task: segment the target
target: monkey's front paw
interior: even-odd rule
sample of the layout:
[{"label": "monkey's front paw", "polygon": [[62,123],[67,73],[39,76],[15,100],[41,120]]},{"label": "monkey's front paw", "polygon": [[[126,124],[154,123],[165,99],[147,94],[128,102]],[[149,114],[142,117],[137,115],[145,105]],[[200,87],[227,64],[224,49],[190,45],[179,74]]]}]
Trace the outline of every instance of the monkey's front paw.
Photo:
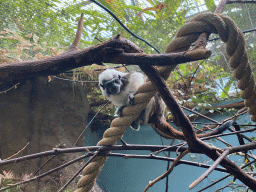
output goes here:
[{"label": "monkey's front paw", "polygon": [[136,94],[132,93],[128,96],[128,99],[127,104],[130,105],[134,105],[134,101],[135,95]]},{"label": "monkey's front paw", "polygon": [[120,107],[117,109],[116,114],[118,117],[122,117],[122,112],[123,108],[127,107],[125,106],[121,106],[123,107]]}]

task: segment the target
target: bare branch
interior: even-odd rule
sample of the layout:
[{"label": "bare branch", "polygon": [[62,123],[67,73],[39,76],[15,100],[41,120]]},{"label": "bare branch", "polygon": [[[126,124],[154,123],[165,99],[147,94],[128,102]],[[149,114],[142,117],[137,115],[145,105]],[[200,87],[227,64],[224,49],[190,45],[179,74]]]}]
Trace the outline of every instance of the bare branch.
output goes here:
[{"label": "bare branch", "polygon": [[91,120],[80,134],[73,145],[72,148],[76,145],[78,141],[82,136],[87,129],[89,125],[90,125],[100,112],[101,110],[105,108],[110,102],[111,101],[108,101],[104,104],[103,108],[102,106],[100,110],[98,110],[98,111],[93,117]]},{"label": "bare branch", "polygon": [[224,150],[228,149],[226,150],[230,150],[230,153],[234,153],[236,152],[250,150],[255,149],[256,145],[256,142],[252,142],[254,143],[245,144],[245,145],[231,147],[225,148],[224,149]]},{"label": "bare branch", "polygon": [[193,188],[207,177],[208,177],[208,176],[220,163],[229,153],[230,152],[229,150],[225,150],[219,157],[211,166],[210,168],[203,173],[200,177],[190,184],[189,189],[192,189]]},{"label": "bare branch", "polygon": [[163,78],[158,71],[152,66],[139,66],[148,77],[157,90],[161,95],[162,98],[169,109],[172,113],[175,119],[182,130],[186,141],[188,142],[189,147],[196,145],[197,141],[196,136],[194,132],[193,127],[188,118],[183,111],[168,87],[168,86]]},{"label": "bare branch", "polygon": [[[106,146],[88,146],[84,147],[64,148],[54,148],[53,150],[47,151],[42,152],[28,155],[22,157],[14,158],[9,160],[3,161],[0,160],[0,166],[1,166],[13,163],[18,163],[27,160],[43,157],[49,156],[62,154],[67,153],[73,153],[89,151],[95,151],[100,149],[102,151],[107,151],[112,150],[110,151],[117,150],[142,150],[157,151],[161,149],[166,148],[166,146],[160,145],[137,145],[127,144],[126,146],[122,145]],[[172,149],[165,150],[168,151],[176,151],[177,147],[173,147]],[[181,152],[186,150],[187,148],[188,147],[183,147],[178,150],[181,151]]]},{"label": "bare branch", "polygon": [[167,172],[166,172],[162,175],[155,179],[154,181],[150,181],[149,183],[144,190],[144,192],[145,192],[157,182],[163,179],[172,172],[172,171],[177,164],[178,166],[178,163],[185,155],[189,153],[189,150],[185,150],[187,151],[182,152],[175,160]]},{"label": "bare branch", "polygon": [[92,157],[90,157],[90,159],[82,166],[70,180],[57,192],[59,192],[63,191],[75,178],[76,177],[77,177],[80,172],[95,158],[100,152],[101,151],[96,151]]},{"label": "bare branch", "polygon": [[[130,41],[126,39],[122,38],[118,36],[112,38],[107,41],[97,45],[87,48],[80,50],[73,51],[69,51],[60,55],[53,57],[45,59],[33,60],[18,62],[10,63],[5,63],[0,65],[0,82],[7,81],[19,80],[37,76],[50,75],[55,75],[78,67],[90,65],[96,63],[96,64],[109,63],[122,64],[149,65],[174,65],[190,61],[193,61],[201,59],[205,59],[209,57],[211,53],[209,50],[201,50],[176,53],[160,54],[153,54],[151,55],[143,53],[143,51]],[[135,48],[141,50],[140,53],[133,53]]]},{"label": "bare branch", "polygon": [[[232,175],[230,174],[227,175],[216,181],[212,183],[206,187],[205,187],[197,192],[201,192],[205,190],[206,189],[207,189],[212,186],[216,184],[229,177],[230,176]],[[256,162],[256,160],[254,160],[242,166],[241,169],[242,169]]]},{"label": "bare branch", "polygon": [[[93,153],[88,153],[84,155],[57,167],[46,172],[42,174],[29,179],[25,181],[22,181],[5,188],[1,189],[0,190],[0,191],[8,189],[19,185],[34,181],[40,178],[47,176],[47,175],[59,170],[80,160],[90,156],[93,156]],[[175,159],[173,158],[159,156],[149,155],[140,155],[128,154],[112,153],[104,154],[104,155],[118,157],[122,157],[126,159],[132,158],[147,159],[151,159],[169,161],[175,161]],[[180,164],[184,164],[198,167],[203,168],[209,168],[210,166],[206,164],[188,161],[184,160],[181,160],[177,163]],[[223,168],[218,167],[214,170],[218,171],[223,172],[228,172],[227,170]],[[103,151],[106,149],[100,149],[99,150]]]},{"label": "bare branch", "polygon": [[83,23],[84,13],[82,13],[80,19],[78,23],[78,28],[76,34],[75,40],[74,40],[72,45],[70,46],[67,52],[70,52],[78,50],[78,46],[81,38],[81,36],[83,29]]},{"label": "bare branch", "polygon": [[29,141],[23,148],[16,153],[9,157],[3,160],[4,161],[8,160],[12,158],[17,155],[27,147],[30,143]]},{"label": "bare branch", "polygon": [[221,0],[216,9],[214,13],[221,14],[223,11],[225,7],[225,6],[229,0]]},{"label": "bare branch", "polygon": [[220,179],[219,179],[216,181],[207,186],[197,192],[201,192],[205,190],[206,189],[207,189],[212,186],[216,184],[229,177],[230,176],[232,175],[230,174],[229,174],[225,176]]}]

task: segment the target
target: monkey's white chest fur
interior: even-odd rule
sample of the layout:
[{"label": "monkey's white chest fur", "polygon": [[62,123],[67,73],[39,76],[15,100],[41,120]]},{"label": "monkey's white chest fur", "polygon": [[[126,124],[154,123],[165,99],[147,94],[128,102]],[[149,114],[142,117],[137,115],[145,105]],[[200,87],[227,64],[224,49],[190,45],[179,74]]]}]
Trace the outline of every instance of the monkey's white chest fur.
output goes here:
[{"label": "monkey's white chest fur", "polygon": [[127,102],[129,101],[128,98],[130,94],[136,93],[136,92],[141,85],[145,83],[145,80],[142,74],[137,72],[135,72],[130,74],[128,79],[129,83],[125,86],[121,92],[117,94],[114,94],[108,95],[109,100],[111,100],[114,105],[119,108],[120,107],[130,104]]}]

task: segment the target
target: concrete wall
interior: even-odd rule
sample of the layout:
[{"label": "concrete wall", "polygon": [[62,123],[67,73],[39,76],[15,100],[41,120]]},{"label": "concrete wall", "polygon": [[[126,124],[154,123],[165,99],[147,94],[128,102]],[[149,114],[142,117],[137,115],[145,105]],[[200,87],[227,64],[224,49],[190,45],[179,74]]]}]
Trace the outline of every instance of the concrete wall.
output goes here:
[{"label": "concrete wall", "polygon": [[[55,147],[71,147],[86,125],[87,117],[89,110],[89,105],[86,98],[86,92],[82,86],[78,84],[74,86],[71,82],[54,79],[48,84],[47,77],[41,77],[35,79],[23,81],[18,87],[0,95],[0,158],[5,159],[16,153],[21,149],[29,142],[28,146],[17,155],[20,156],[36,153],[47,150],[50,150]],[[69,178],[80,168],[82,163],[80,162],[68,167],[65,170],[56,172],[48,176],[40,182],[40,185],[33,185],[29,184],[28,187],[33,186],[29,191],[37,191],[41,188],[47,187],[54,191]],[[11,170],[17,175],[34,173],[49,157],[47,158],[42,158],[11,165],[0,167],[0,170]],[[67,159],[74,159],[74,154],[67,157],[62,156],[56,157],[45,166],[40,173],[46,170],[57,166],[63,163]],[[81,138],[77,146],[83,146],[83,141]],[[37,187],[36,190],[33,187]]]}]

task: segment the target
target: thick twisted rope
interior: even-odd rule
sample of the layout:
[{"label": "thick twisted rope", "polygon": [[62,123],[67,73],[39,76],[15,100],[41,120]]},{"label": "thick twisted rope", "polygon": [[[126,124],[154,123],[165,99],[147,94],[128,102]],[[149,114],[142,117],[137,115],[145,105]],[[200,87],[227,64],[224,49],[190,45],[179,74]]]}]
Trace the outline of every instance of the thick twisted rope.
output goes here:
[{"label": "thick twisted rope", "polygon": [[[245,105],[249,107],[249,112],[252,116],[251,117],[252,121],[256,121],[256,108],[254,102],[256,98],[255,84],[247,53],[245,47],[245,41],[243,35],[232,20],[225,16],[209,13],[205,13],[197,16],[188,23],[183,26],[176,35],[176,37],[167,47],[165,53],[188,50],[192,43],[196,41],[202,32],[217,33],[219,34],[221,40],[227,44],[226,49],[227,53],[230,57],[230,65],[234,70],[234,75],[239,81],[238,86],[242,91],[242,96],[245,100]],[[151,98],[155,95],[156,91],[154,87],[150,81],[148,81],[139,88],[135,97],[134,104],[133,106],[129,106],[123,109],[122,117],[118,117],[112,121],[110,128],[105,131],[102,140],[99,141],[97,145],[103,146],[108,145],[115,145],[117,141],[121,138],[126,130],[148,104]],[[89,192],[93,186],[98,175],[107,159],[107,156],[98,156],[90,162],[88,166],[83,170],[81,178],[78,183],[76,192]],[[168,78],[170,73],[176,66],[167,66],[165,67],[159,67],[158,69],[162,76],[166,79]]]}]

